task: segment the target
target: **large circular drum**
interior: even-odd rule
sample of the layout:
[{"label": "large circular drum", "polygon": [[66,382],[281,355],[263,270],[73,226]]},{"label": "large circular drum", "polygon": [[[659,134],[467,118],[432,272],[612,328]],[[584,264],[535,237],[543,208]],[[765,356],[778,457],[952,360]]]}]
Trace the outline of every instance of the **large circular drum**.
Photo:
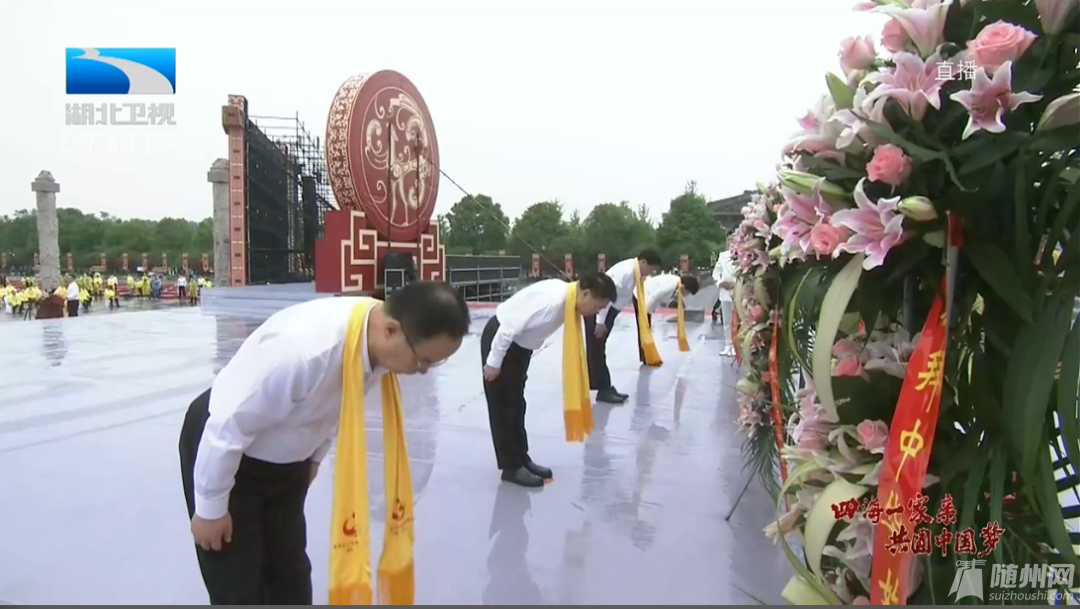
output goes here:
[{"label": "large circular drum", "polygon": [[430,113],[420,93],[409,79],[396,71],[385,70],[366,75],[355,75],[344,82],[336,94],[328,117],[326,135],[326,154],[332,189],[340,209],[363,210],[371,226],[390,241],[415,242],[429,225],[434,209],[439,183],[438,145]]}]

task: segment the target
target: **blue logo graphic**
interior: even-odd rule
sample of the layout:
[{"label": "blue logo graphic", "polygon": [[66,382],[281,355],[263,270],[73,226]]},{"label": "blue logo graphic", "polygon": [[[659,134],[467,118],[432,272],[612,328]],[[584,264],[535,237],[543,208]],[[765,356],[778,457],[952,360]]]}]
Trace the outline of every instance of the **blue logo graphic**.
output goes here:
[{"label": "blue logo graphic", "polygon": [[176,89],[176,48],[66,48],[66,93],[70,95],[173,95]]}]

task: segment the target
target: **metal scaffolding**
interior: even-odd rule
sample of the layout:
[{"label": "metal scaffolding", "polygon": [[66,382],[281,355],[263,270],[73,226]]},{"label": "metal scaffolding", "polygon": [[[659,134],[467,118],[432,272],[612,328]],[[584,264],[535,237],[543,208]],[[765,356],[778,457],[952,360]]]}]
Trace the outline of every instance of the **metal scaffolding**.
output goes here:
[{"label": "metal scaffolding", "polygon": [[322,236],[323,216],[327,209],[337,209],[329,182],[321,138],[311,136],[298,117],[250,116],[247,121],[248,263],[248,283],[281,283],[313,280],[315,240]]}]

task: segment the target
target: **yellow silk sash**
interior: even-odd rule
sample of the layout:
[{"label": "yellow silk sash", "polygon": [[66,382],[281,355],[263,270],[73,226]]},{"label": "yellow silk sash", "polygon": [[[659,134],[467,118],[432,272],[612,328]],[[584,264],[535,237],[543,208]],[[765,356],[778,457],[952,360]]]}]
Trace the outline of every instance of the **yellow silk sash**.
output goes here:
[{"label": "yellow silk sash", "polygon": [[635,276],[637,307],[637,315],[639,342],[645,356],[646,365],[654,367],[662,366],[663,362],[659,354],[648,323],[644,286],[641,274],[639,261],[635,261],[634,271]]},{"label": "yellow silk sash", "polygon": [[564,416],[567,442],[581,442],[592,430],[594,425],[588,381],[581,316],[576,309],[578,286],[577,282],[570,282],[567,291],[564,315],[563,365],[563,386]]},{"label": "yellow silk sash", "polygon": [[[355,306],[347,328],[343,361],[343,392],[335,462],[331,541],[329,605],[371,605],[373,600],[371,576],[369,496],[366,437],[364,421],[364,363],[361,357],[366,316],[380,302],[369,298]],[[386,524],[383,549],[378,568],[378,598],[381,604],[412,605],[415,597],[414,559],[413,494],[403,426],[400,389],[395,375],[387,372],[381,380],[383,410],[384,470],[386,489]]]}]

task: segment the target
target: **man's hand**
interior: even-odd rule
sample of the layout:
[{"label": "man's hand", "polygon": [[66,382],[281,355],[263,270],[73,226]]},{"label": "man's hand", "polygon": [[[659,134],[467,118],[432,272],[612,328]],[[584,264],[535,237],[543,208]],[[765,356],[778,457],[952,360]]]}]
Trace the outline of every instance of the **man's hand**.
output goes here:
[{"label": "man's hand", "polygon": [[320,463],[313,461],[311,464],[311,468],[309,482],[309,486],[315,480],[317,476],[319,471]]},{"label": "man's hand", "polygon": [[495,381],[498,377],[502,369],[485,365],[483,371],[483,377],[486,382],[491,382]]},{"label": "man's hand", "polygon": [[231,543],[233,530],[231,517],[227,512],[224,517],[214,520],[206,520],[197,516],[193,517],[191,524],[191,531],[196,543],[205,551],[220,551],[226,543]]},{"label": "man's hand", "polygon": [[733,282],[729,281],[724,281],[720,283],[720,287],[723,289],[727,290],[731,290],[733,287]]},{"label": "man's hand", "polygon": [[595,327],[594,335],[598,339],[603,340],[606,338],[608,331],[608,327],[604,324],[600,324],[598,323]]}]

